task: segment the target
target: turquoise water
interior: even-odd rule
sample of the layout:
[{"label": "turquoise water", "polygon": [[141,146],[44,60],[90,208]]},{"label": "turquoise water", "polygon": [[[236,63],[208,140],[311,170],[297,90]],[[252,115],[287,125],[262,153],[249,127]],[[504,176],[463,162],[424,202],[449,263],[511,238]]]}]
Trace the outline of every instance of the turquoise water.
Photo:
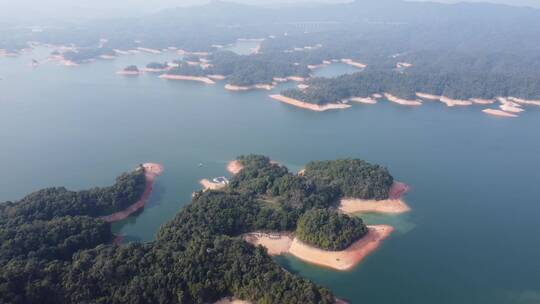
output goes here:
[{"label": "turquoise water", "polygon": [[35,69],[28,67],[31,58],[45,58],[47,50],[17,58],[0,58],[0,160],[4,173],[0,177],[0,201],[17,199],[29,192],[48,186],[64,185],[72,190],[110,184],[118,174],[146,161],[161,162],[166,170],[156,183],[156,190],[144,212],[115,226],[115,230],[133,240],[152,240],[160,225],[172,218],[190,199],[201,178],[225,175],[225,163],[239,154],[252,153],[265,154],[295,170],[310,160],[356,157],[388,166],[395,177],[410,184],[412,189],[405,199],[414,210],[405,216],[389,217],[370,215],[364,217],[368,223],[388,223],[397,227],[396,232],[358,267],[349,272],[337,272],[309,265],[290,257],[281,257],[277,260],[290,270],[328,287],[339,296],[358,303],[539,303],[540,299],[540,243],[539,236],[540,198],[540,109],[530,107],[517,119],[500,119],[480,113],[481,107],[447,109],[443,104],[429,103],[419,108],[409,108],[383,102],[373,106],[354,105],[350,110],[324,113],[316,113],[290,107],[270,99],[266,91],[234,93],[223,90],[223,84],[211,85],[163,80],[148,74],[133,78],[115,75],[115,71],[133,63],[142,66],[149,62],[176,58],[175,54],[126,56],[114,61],[101,61],[73,68],[47,63]]}]

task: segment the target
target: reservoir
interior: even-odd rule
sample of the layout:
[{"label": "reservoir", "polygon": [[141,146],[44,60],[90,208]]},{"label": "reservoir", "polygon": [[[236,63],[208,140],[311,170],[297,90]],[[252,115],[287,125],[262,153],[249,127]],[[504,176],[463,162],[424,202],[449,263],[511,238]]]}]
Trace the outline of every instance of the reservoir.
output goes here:
[{"label": "reservoir", "polygon": [[[178,58],[173,53],[124,56],[112,61],[103,60],[75,67],[64,67],[55,62],[43,63],[36,68],[28,66],[32,59],[44,60],[51,50],[41,48],[16,58],[0,58],[0,157],[3,173],[0,177],[0,201],[16,200],[33,191],[49,186],[63,186],[74,190],[112,184],[116,176],[146,161],[164,164],[165,171],[157,180],[154,192],[144,211],[114,226],[115,232],[126,236],[127,241],[151,241],[161,225],[171,219],[191,198],[192,191],[200,190],[199,179],[226,176],[225,163],[241,154],[264,154],[294,170],[299,170],[310,160],[358,158],[387,166],[396,179],[410,184],[411,190],[405,198],[413,212],[399,216],[363,215],[369,224],[387,223],[397,230],[358,267],[348,272],[338,272],[306,264],[292,257],[278,257],[278,262],[291,271],[329,288],[338,296],[355,303],[540,303],[540,186],[540,108],[530,107],[515,120],[484,115],[479,106],[448,108],[440,103],[426,103],[420,107],[410,108],[382,101],[375,105],[354,104],[350,109],[320,113],[295,108],[278,102],[267,96],[295,83],[277,86],[273,91],[230,92],[223,89],[223,81],[213,85],[160,79],[150,72],[137,77],[118,76],[114,73],[131,64],[141,67],[152,61],[160,62]],[[318,71],[322,75],[350,73],[350,66],[332,64],[331,71]]]}]

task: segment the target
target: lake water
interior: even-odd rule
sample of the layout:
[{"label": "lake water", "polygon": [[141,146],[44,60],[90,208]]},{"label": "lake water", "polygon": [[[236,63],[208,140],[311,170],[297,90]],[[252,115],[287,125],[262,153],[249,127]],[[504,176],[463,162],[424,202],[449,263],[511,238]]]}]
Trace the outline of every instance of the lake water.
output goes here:
[{"label": "lake water", "polygon": [[309,160],[349,157],[360,158],[387,166],[398,180],[406,182],[413,188],[405,199],[414,210],[406,215],[393,217],[374,215],[364,216],[368,223],[391,223],[397,231],[358,267],[349,272],[337,272],[309,265],[290,257],[281,257],[277,260],[288,269],[329,288],[337,295],[356,303],[540,303],[540,134],[540,110],[530,107],[517,119],[500,119],[483,114],[480,107],[456,108],[450,109],[439,103],[428,103],[418,108],[409,108],[384,102],[373,106],[356,105],[345,111],[318,113],[297,109],[270,99],[266,91],[235,93],[224,91],[223,84],[211,85],[163,80],[149,74],[134,78],[117,76],[115,72],[130,64],[142,66],[149,62],[176,58],[173,54],[125,56],[114,61],[101,61],[72,68],[46,63],[35,69],[28,66],[31,58],[44,59],[50,51],[40,50],[17,58],[0,58],[0,160],[4,174],[0,175],[0,201],[15,200],[32,191],[49,186],[63,185],[73,190],[112,184],[117,175],[147,161],[163,163],[165,171],[156,184],[156,190],[144,211],[115,226],[115,231],[128,236],[130,240],[152,240],[161,225],[169,220],[189,201],[201,178],[226,175],[225,164],[237,155],[251,153],[265,154],[297,171]]}]

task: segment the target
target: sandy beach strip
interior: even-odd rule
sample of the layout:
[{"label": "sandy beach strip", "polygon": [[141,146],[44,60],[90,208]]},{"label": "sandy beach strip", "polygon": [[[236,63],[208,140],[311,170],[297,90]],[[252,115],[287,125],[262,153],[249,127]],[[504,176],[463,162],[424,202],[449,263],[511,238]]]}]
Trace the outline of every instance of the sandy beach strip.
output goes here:
[{"label": "sandy beach strip", "polygon": [[448,107],[463,106],[469,106],[473,104],[473,102],[469,100],[465,100],[455,99],[449,98],[445,96],[441,96],[440,100],[441,102],[446,104]]},{"label": "sandy beach strip", "polygon": [[167,74],[163,74],[158,77],[160,78],[170,80],[192,81],[203,82],[201,83],[210,84],[215,84],[215,82],[211,79],[207,77],[198,77],[194,76],[178,75]]},{"label": "sandy beach strip", "polygon": [[418,100],[409,100],[400,98],[388,93],[384,93],[385,98],[391,102],[401,105],[406,106],[421,106],[422,104],[422,102]]},{"label": "sandy beach strip", "polygon": [[377,100],[375,98],[369,97],[352,97],[348,100],[355,102],[365,104],[374,105],[372,104],[377,104]]},{"label": "sandy beach strip", "polygon": [[132,71],[120,70],[122,71],[118,71],[115,73],[119,75],[130,76],[137,76],[141,74],[141,71]]},{"label": "sandy beach strip", "polygon": [[380,246],[381,241],[388,237],[395,228],[387,225],[375,225],[373,226],[368,226],[368,233],[345,250],[341,251],[328,251],[310,246],[304,243],[297,238],[294,239],[289,249],[289,253],[306,262],[342,271],[350,270],[356,266],[366,257]]},{"label": "sandy beach strip", "polygon": [[217,74],[213,74],[211,75],[207,75],[207,77],[213,80],[225,80],[226,78],[226,76]]},{"label": "sandy beach strip", "polygon": [[288,253],[291,246],[293,242],[294,237],[292,233],[288,232],[273,233],[257,232],[253,232],[242,235],[242,239],[251,244],[257,246],[259,245],[265,247],[270,255],[274,256],[283,254]]},{"label": "sandy beach strip", "polygon": [[425,100],[434,101],[438,101],[440,100],[442,96],[425,93],[418,92],[417,91],[416,96]]},{"label": "sandy beach strip", "polygon": [[153,54],[161,54],[162,52],[160,50],[148,48],[140,47],[138,47],[137,50],[148,53]]},{"label": "sandy beach strip", "polygon": [[153,188],[154,182],[157,176],[161,175],[163,171],[163,166],[159,164],[153,163],[145,163],[143,165],[146,182],[145,189],[140,199],[132,205],[126,209],[100,218],[106,222],[115,222],[123,220],[127,218],[132,214],[144,207],[145,204],[148,200],[152,192]]},{"label": "sandy beach strip", "polygon": [[490,99],[476,98],[472,98],[469,100],[476,104],[486,105],[488,104],[492,104],[496,101],[494,99]]},{"label": "sandy beach strip", "polygon": [[529,100],[513,97],[508,97],[508,100],[513,101],[513,102],[525,105],[533,105],[540,106],[540,100]]},{"label": "sandy beach strip", "polygon": [[339,103],[330,103],[322,105],[315,104],[302,101],[287,97],[279,94],[271,95],[269,97],[275,100],[294,106],[301,108],[320,112],[329,110],[333,110],[346,109],[351,107],[351,105]]},{"label": "sandy beach strip", "polygon": [[511,113],[510,113],[497,109],[485,109],[481,111],[487,114],[494,116],[503,117],[514,118],[519,116]]},{"label": "sandy beach strip", "polygon": [[395,181],[389,190],[389,197],[385,200],[366,200],[354,198],[345,198],[341,199],[339,209],[342,212],[346,214],[371,213],[398,214],[408,212],[412,209],[402,200],[403,195],[409,191],[409,186],[404,183]]},{"label": "sandy beach strip", "polygon": [[266,90],[271,90],[276,86],[273,84],[257,84],[249,86],[239,86],[230,84],[226,84],[224,87],[226,90],[231,91],[239,92],[240,91],[246,91],[255,89]]},{"label": "sandy beach strip", "polygon": [[226,184],[213,182],[208,179],[203,179],[199,181],[200,185],[203,187],[203,191],[214,190],[220,190],[225,188],[227,186],[225,185]]},{"label": "sandy beach strip", "polygon": [[363,69],[367,67],[367,65],[359,62],[357,62],[351,59],[341,59],[341,62],[358,68]]},{"label": "sandy beach strip", "polygon": [[240,161],[238,160],[233,160],[228,163],[226,168],[229,173],[233,175],[235,175],[239,173],[243,168],[243,167]]}]

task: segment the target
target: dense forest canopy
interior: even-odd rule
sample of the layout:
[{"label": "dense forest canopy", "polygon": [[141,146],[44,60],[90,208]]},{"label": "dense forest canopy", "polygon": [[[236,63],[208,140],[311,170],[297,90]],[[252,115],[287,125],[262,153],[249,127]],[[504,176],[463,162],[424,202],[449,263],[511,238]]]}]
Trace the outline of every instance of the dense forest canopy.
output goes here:
[{"label": "dense forest canopy", "polygon": [[536,77],[518,74],[498,73],[480,74],[465,74],[454,72],[447,73],[419,68],[413,68],[409,71],[401,73],[392,70],[388,71],[378,71],[368,68],[366,71],[354,74],[344,75],[334,78],[315,78],[308,81],[309,88],[303,90],[297,89],[284,90],[281,95],[316,104],[334,103],[353,97],[368,97],[375,94],[389,93],[403,98],[416,99],[417,92],[458,99],[481,98],[490,99],[500,96],[510,96],[528,99],[540,99],[540,77]]},{"label": "dense forest canopy", "polygon": [[355,242],[367,234],[368,230],[363,221],[359,218],[341,214],[335,210],[323,209],[313,209],[302,215],[298,222],[298,226],[296,232],[296,236],[301,240],[306,243],[325,250],[338,251],[346,249]]},{"label": "dense forest canopy", "polygon": [[233,178],[229,186],[220,191],[197,192],[192,203],[183,208],[172,221],[162,226],[155,241],[142,244],[111,245],[112,236],[110,224],[104,222],[97,217],[125,207],[141,196],[139,184],[144,173],[144,167],[120,176],[114,186],[74,192],[61,188],[51,188],[35,192],[18,201],[0,204],[0,303],[211,303],[227,295],[259,303],[334,303],[335,299],[329,291],[282,269],[262,247],[253,247],[238,236],[251,231],[298,231],[307,242],[329,249],[342,249],[365,234],[365,227],[361,220],[340,215],[333,209],[341,194],[340,183],[334,185],[320,176],[332,176],[320,168],[315,180],[295,174],[264,156],[249,155],[238,158],[244,168]]},{"label": "dense forest canopy", "polygon": [[341,196],[354,197],[354,198],[382,200],[388,198],[390,189],[394,181],[387,168],[378,165],[374,165],[362,160],[356,159],[342,159],[331,161],[313,161],[307,164],[304,171],[304,176],[319,185],[329,185],[338,189]]},{"label": "dense forest canopy", "polygon": [[[387,0],[362,0],[349,3],[303,7],[285,7],[272,9],[215,1],[204,6],[172,9],[138,18],[130,18],[86,21],[82,24],[45,27],[37,32],[16,28],[1,30],[0,49],[15,52],[26,47],[28,41],[60,45],[76,46],[76,50],[64,52],[64,58],[79,63],[91,61],[105,55],[115,55],[116,48],[124,51],[141,47],[163,50],[180,49],[192,52],[210,52],[212,66],[207,69],[183,66],[172,73],[191,76],[225,75],[229,84],[243,86],[272,83],[275,77],[301,76],[308,77],[310,72],[307,66],[319,64],[326,60],[350,59],[367,64],[370,69],[365,74],[347,78],[319,80],[309,91],[286,91],[284,95],[319,104],[339,101],[350,96],[387,91],[405,98],[412,98],[417,91],[461,99],[473,97],[488,98],[501,95],[532,99],[540,97],[538,82],[540,78],[539,42],[540,32],[540,10],[488,4],[449,4]],[[264,38],[257,54],[239,55],[222,49],[242,38]],[[403,73],[395,70],[398,62],[407,62],[414,65]],[[191,61],[189,54],[184,60]]]}]

